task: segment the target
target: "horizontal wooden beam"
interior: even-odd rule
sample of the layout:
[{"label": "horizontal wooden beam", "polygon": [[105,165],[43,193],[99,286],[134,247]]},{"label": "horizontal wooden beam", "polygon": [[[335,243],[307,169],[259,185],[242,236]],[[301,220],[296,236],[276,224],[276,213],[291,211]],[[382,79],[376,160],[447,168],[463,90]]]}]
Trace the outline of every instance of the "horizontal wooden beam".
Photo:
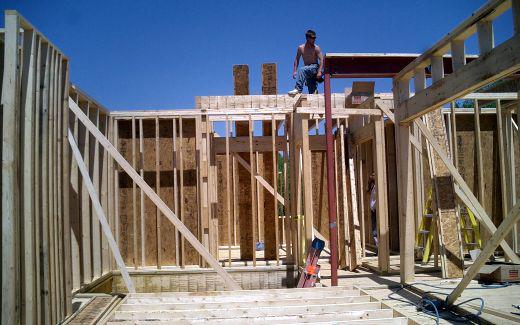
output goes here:
[{"label": "horizontal wooden beam", "polygon": [[[234,153],[249,152],[249,137],[245,136],[239,136],[235,137],[230,137],[229,140],[230,152]],[[272,144],[271,136],[256,136],[252,138],[253,144],[253,151],[264,152],[272,152]],[[313,135],[309,137],[310,151],[325,151],[325,135]],[[226,140],[222,137],[215,137],[213,140],[213,148],[216,154],[226,154]],[[276,150],[281,151],[285,150],[286,144],[286,139],[281,136],[276,136]]]},{"label": "horizontal wooden beam", "polygon": [[352,139],[354,144],[357,145],[370,140],[373,139],[374,135],[374,123],[372,122],[360,128],[353,130],[352,131],[351,136],[352,134]]},{"label": "horizontal wooden beam", "polygon": [[467,93],[475,90],[487,84],[500,79],[520,69],[520,33],[496,47],[487,54],[465,65],[455,72],[447,76],[425,89],[417,93],[412,97],[402,102],[396,110],[399,112],[399,123],[408,124],[415,119],[443,105],[459,98],[463,96]]}]

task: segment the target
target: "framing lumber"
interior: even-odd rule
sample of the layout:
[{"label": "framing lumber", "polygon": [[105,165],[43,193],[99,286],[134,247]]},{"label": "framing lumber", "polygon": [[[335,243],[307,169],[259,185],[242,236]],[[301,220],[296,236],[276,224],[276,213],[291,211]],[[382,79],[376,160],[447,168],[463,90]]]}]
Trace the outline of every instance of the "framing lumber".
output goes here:
[{"label": "framing lumber", "polygon": [[[433,180],[438,218],[439,222],[439,233],[441,244],[441,256],[443,277],[452,278],[461,277],[463,274],[463,256],[460,248],[462,244],[460,238],[460,226],[457,219],[455,195],[452,181],[449,169],[442,163],[442,159],[434,153],[431,158],[433,162]],[[441,147],[446,153],[448,150],[444,119],[439,109],[426,114],[426,120],[432,131],[435,141],[438,143],[445,144]]]},{"label": "framing lumber", "polygon": [[[460,188],[460,191],[455,190],[460,199],[466,204],[479,219],[479,220],[489,233],[493,234],[497,229],[492,221],[464,181],[462,177],[446,154],[436,141],[434,137],[427,128],[420,120],[414,121],[444,164],[448,169],[457,184]],[[500,244],[506,255],[509,258],[515,263],[520,263],[520,259],[504,240]]]},{"label": "framing lumber", "polygon": [[86,186],[93,206],[96,211],[96,214],[100,223],[104,234],[107,239],[123,279],[129,293],[135,293],[135,287],[130,277],[123,260],[108,223],[103,209],[93,183],[90,179],[88,170],[84,162],[73,135],[69,129],[68,131],[68,140],[74,158],[77,164],[83,180]]},{"label": "framing lumber", "polygon": [[376,208],[377,217],[378,239],[379,243],[378,250],[378,264],[379,268],[382,273],[388,273],[390,266],[389,232],[388,214],[387,185],[387,177],[386,173],[387,168],[386,163],[384,122],[380,116],[373,121],[374,132],[373,151],[374,154],[376,190],[377,199],[376,200],[377,207]]},{"label": "framing lumber", "polygon": [[100,143],[125,171],[160,209],[163,214],[177,227],[184,237],[197,251],[214,270],[222,277],[225,282],[227,287],[232,290],[238,290],[240,287],[219,264],[219,263],[178,218],[153,190],[139,175],[125,159],[121,155],[115,148],[97,129],[81,111],[73,100],[69,98],[69,107],[78,118],[97,139]]},{"label": "framing lumber", "polygon": [[398,123],[409,123],[418,117],[456,99],[461,97],[465,94],[504,77],[520,69],[520,34],[518,34],[494,48],[487,55],[482,56],[460,68],[459,70],[445,77],[440,81],[425,89],[419,92],[416,92],[414,96],[402,102],[396,110],[403,111],[401,119]]}]

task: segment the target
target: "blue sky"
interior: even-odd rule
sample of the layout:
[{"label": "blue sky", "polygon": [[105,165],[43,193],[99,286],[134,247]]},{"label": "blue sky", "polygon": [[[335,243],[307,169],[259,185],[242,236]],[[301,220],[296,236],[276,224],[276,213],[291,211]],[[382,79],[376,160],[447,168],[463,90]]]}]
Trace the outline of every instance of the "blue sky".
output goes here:
[{"label": "blue sky", "polygon": [[[473,0],[439,1],[218,1],[98,1],[29,1],[1,0],[0,9],[16,9],[66,54],[71,62],[71,80],[109,109],[193,108],[195,95],[233,95],[232,65],[237,64],[248,64],[250,68],[250,86],[252,94],[261,94],[261,63],[274,62],[278,64],[278,87],[280,94],[294,87],[291,75],[292,65],[297,45],[304,41],[304,31],[312,27],[318,34],[317,42],[325,52],[386,52],[419,53],[424,51],[486,2]],[[495,23],[495,37],[497,44],[511,36],[511,14],[507,13]],[[333,91],[342,91],[349,81],[333,80]],[[474,35],[467,43],[467,53],[476,53],[476,43]],[[390,91],[390,81],[377,82],[377,91]]]}]

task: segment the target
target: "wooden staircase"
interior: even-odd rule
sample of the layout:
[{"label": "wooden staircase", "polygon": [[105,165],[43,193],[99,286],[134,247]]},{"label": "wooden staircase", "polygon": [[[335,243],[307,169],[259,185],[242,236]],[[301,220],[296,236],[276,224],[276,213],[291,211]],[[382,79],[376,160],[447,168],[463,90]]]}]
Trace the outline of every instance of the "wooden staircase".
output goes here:
[{"label": "wooden staircase", "polygon": [[109,319],[108,324],[192,324],[196,323],[213,324],[294,324],[298,323],[315,324],[325,324],[329,323],[340,324],[408,324],[408,320],[397,312],[359,289],[351,287],[318,287],[314,288],[225,291],[217,292],[155,293],[139,293],[129,295],[126,299],[115,311]]}]

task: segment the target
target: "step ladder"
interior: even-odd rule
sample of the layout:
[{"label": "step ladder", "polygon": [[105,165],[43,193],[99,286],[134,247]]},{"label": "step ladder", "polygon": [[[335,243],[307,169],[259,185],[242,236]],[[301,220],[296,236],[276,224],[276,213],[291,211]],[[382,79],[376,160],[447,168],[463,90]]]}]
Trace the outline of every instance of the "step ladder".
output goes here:
[{"label": "step ladder", "polygon": [[460,221],[461,231],[463,239],[463,245],[468,255],[470,251],[476,249],[482,249],[482,244],[480,234],[479,224],[471,210],[467,207],[460,212]]},{"label": "step ladder", "polygon": [[428,193],[428,197],[426,203],[425,203],[422,217],[418,232],[416,233],[415,248],[417,251],[422,252],[422,264],[427,264],[431,255],[433,244],[433,234],[436,234],[436,220],[433,220],[436,216],[433,211],[432,207],[433,185],[430,185]]}]

